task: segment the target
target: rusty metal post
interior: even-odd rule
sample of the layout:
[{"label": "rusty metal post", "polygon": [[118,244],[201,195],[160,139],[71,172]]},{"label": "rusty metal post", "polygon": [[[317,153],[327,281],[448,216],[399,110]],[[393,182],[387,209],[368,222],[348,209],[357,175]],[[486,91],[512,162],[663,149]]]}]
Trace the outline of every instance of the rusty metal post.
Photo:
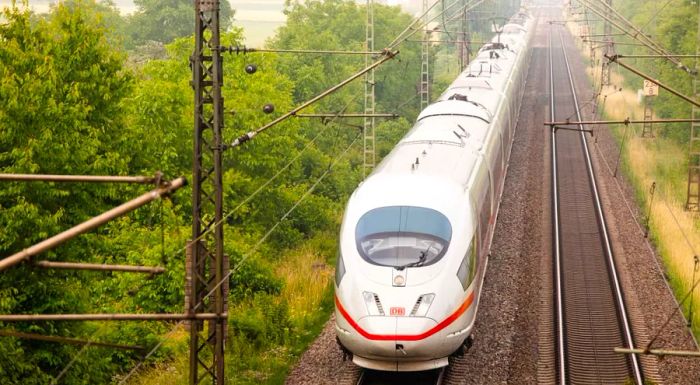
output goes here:
[{"label": "rusty metal post", "polygon": [[0,330],[0,336],[43,341],[62,343],[78,345],[85,345],[126,350],[136,350],[142,353],[145,348],[141,346],[110,343],[60,336],[44,335],[33,333],[25,333],[12,330]]},{"label": "rusty metal post", "polygon": [[102,313],[86,314],[82,313],[78,314],[0,314],[0,322],[29,322],[52,321],[171,321],[194,320],[207,320],[224,318],[228,315],[224,313],[217,314],[213,313],[204,313],[200,312],[196,314],[160,313]]},{"label": "rusty metal post", "polygon": [[51,249],[79,235],[96,228],[111,220],[134,210],[150,202],[174,191],[186,184],[185,178],[178,178],[136,198],[84,222],[8,257],[0,260],[0,271],[4,270],[36,255]]},{"label": "rusty metal post", "polygon": [[45,261],[38,261],[34,264],[35,266],[49,269],[60,269],[81,270],[104,271],[108,271],[112,272],[116,271],[123,272],[128,272],[152,274],[160,274],[165,272],[165,268],[157,266],[146,266],[124,265],[101,264],[68,262],[61,262],[49,261],[43,260]]},{"label": "rusty metal post", "polygon": [[[221,93],[223,82],[219,16],[219,0],[195,0],[195,48],[191,61],[193,74],[194,104],[193,186],[193,215],[191,261],[188,274],[190,278],[188,314],[209,313],[225,315],[224,303],[228,282],[221,283],[226,275],[223,250],[223,225],[222,158],[223,99]],[[190,329],[189,385],[204,383],[220,385],[225,383],[224,372],[224,331],[227,325],[227,318],[223,316],[214,319],[206,329],[201,319],[190,320]]]},{"label": "rusty metal post", "polygon": [[429,19],[427,15],[430,8],[428,8],[428,0],[422,0],[422,11],[424,15],[423,21],[424,23],[423,29],[425,38],[421,45],[421,67],[420,90],[420,106],[421,110],[425,109],[430,102],[429,56],[430,50],[430,45],[429,41],[431,37],[431,34],[428,28]]},{"label": "rusty metal post", "polygon": [[[688,173],[687,188],[686,210],[691,211],[700,211],[700,123],[691,123],[689,143]],[[696,56],[695,61],[693,80],[693,97],[697,100],[700,96],[700,82],[697,71],[700,63]],[[698,6],[698,22],[696,38],[696,54],[700,56],[700,3]],[[694,120],[700,118],[700,106],[692,105],[691,116]]]},{"label": "rusty metal post", "polygon": [[650,223],[652,212],[652,206],[655,193],[656,185],[655,181],[654,181],[651,186],[649,192],[650,195],[646,218],[645,219],[645,223],[644,227],[645,231],[644,236],[646,238],[648,238],[649,233],[650,229]]},{"label": "rusty metal post", "polygon": [[661,88],[680,98],[694,106],[700,107],[700,101],[687,96],[672,88],[659,80],[654,78],[649,75],[638,70],[626,64],[619,60],[617,55],[603,55],[611,62],[617,62],[620,66],[641,77],[657,84]]},{"label": "rusty metal post", "polygon": [[[612,39],[611,35],[612,31],[612,27],[609,18],[612,16],[609,7],[606,10],[606,15],[607,17],[604,24],[604,39],[606,43],[604,51],[604,55],[609,55],[614,54],[614,48]],[[601,66],[601,85],[606,86],[610,85],[610,63],[603,62]],[[612,0],[604,0],[608,6],[612,6]]]},{"label": "rusty metal post", "polygon": [[56,175],[34,174],[0,174],[0,181],[19,181],[30,182],[34,181],[43,182],[72,182],[103,183],[125,183],[148,184],[159,184],[163,175],[159,172],[154,176],[107,176],[85,175]]}]

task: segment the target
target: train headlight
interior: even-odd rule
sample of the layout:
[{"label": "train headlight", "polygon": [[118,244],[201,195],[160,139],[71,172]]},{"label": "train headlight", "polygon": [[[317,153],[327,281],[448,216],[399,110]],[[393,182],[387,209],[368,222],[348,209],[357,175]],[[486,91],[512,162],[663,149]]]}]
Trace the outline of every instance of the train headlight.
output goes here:
[{"label": "train headlight", "polygon": [[370,292],[363,292],[363,298],[369,315],[379,315],[384,316],[385,314],[381,303],[377,294]]},{"label": "train headlight", "polygon": [[433,292],[428,294],[424,294],[419,296],[409,316],[425,317],[434,299],[435,295]]}]

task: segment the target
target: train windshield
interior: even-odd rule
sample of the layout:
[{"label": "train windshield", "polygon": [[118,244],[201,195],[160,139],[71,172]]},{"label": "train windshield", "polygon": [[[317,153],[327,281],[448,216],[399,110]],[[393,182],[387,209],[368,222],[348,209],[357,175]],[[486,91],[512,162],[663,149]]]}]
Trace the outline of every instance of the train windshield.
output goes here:
[{"label": "train windshield", "polygon": [[442,214],[435,210],[427,208],[410,206],[389,206],[374,209],[367,212],[359,220],[355,231],[358,251],[365,260],[375,265],[388,266],[401,270],[407,267],[417,267],[430,265],[438,261],[445,253],[450,241],[452,229],[449,220]]}]

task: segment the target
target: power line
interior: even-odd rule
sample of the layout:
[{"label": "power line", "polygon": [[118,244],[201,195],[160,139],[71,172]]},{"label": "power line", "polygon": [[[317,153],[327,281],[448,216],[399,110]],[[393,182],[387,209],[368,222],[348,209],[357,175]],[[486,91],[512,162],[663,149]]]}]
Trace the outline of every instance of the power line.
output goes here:
[{"label": "power line", "polygon": [[[313,192],[320,183],[332,170],[357,142],[361,135],[357,135],[341,154],[332,162],[326,170],[306,191],[282,217],[268,230],[242,258],[235,267],[228,272],[220,281],[216,283],[204,297],[204,299],[214,292],[234,274],[238,271],[241,267],[258,249],[286,218]],[[121,385],[137,371],[149,357],[153,355],[162,345],[165,341],[184,321],[180,321],[173,327],[159,343],[154,346],[125,377],[120,380],[119,385]],[[200,301],[194,308],[196,310],[204,303]]]},{"label": "power line", "polygon": [[[251,200],[292,165],[297,160],[327,131],[329,126],[324,124],[324,128],[310,141],[306,145],[297,155],[281,168],[277,172],[277,173],[267,180],[252,193],[248,195],[245,199],[224,217],[223,220],[216,224],[207,231],[213,231],[213,227],[220,226],[223,222],[240,209],[240,208]],[[78,351],[71,360],[61,371],[58,377],[53,380],[58,381],[84,352],[91,346],[91,342],[82,347],[82,349]],[[93,339],[106,328],[106,324],[91,335],[90,339]],[[358,97],[354,97],[341,111],[341,112],[345,111]],[[172,256],[173,257],[185,251],[187,247],[184,247],[177,250]],[[144,360],[148,358],[153,352],[153,351],[144,356]],[[181,324],[185,321],[179,321],[176,326]],[[147,283],[145,282],[138,287],[142,287]]]}]

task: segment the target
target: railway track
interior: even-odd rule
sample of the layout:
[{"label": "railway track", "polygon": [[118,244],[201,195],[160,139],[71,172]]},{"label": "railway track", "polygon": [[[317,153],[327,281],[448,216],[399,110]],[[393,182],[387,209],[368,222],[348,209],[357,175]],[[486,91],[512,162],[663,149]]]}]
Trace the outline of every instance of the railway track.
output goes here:
[{"label": "railway track", "polygon": [[355,385],[444,385],[445,368],[435,370],[415,372],[386,372],[370,370],[362,370],[359,375]]},{"label": "railway track", "polygon": [[[643,385],[643,377],[638,358],[634,355],[626,356],[614,353],[613,348],[622,346],[633,347],[633,337],[614,261],[613,252],[607,230],[583,126],[575,130],[553,129],[551,135],[552,145],[553,231],[555,328],[557,359],[557,383],[562,384],[622,384],[631,379],[635,384]],[[562,34],[563,27],[552,25],[549,36],[550,116],[552,121],[582,119]]]}]

